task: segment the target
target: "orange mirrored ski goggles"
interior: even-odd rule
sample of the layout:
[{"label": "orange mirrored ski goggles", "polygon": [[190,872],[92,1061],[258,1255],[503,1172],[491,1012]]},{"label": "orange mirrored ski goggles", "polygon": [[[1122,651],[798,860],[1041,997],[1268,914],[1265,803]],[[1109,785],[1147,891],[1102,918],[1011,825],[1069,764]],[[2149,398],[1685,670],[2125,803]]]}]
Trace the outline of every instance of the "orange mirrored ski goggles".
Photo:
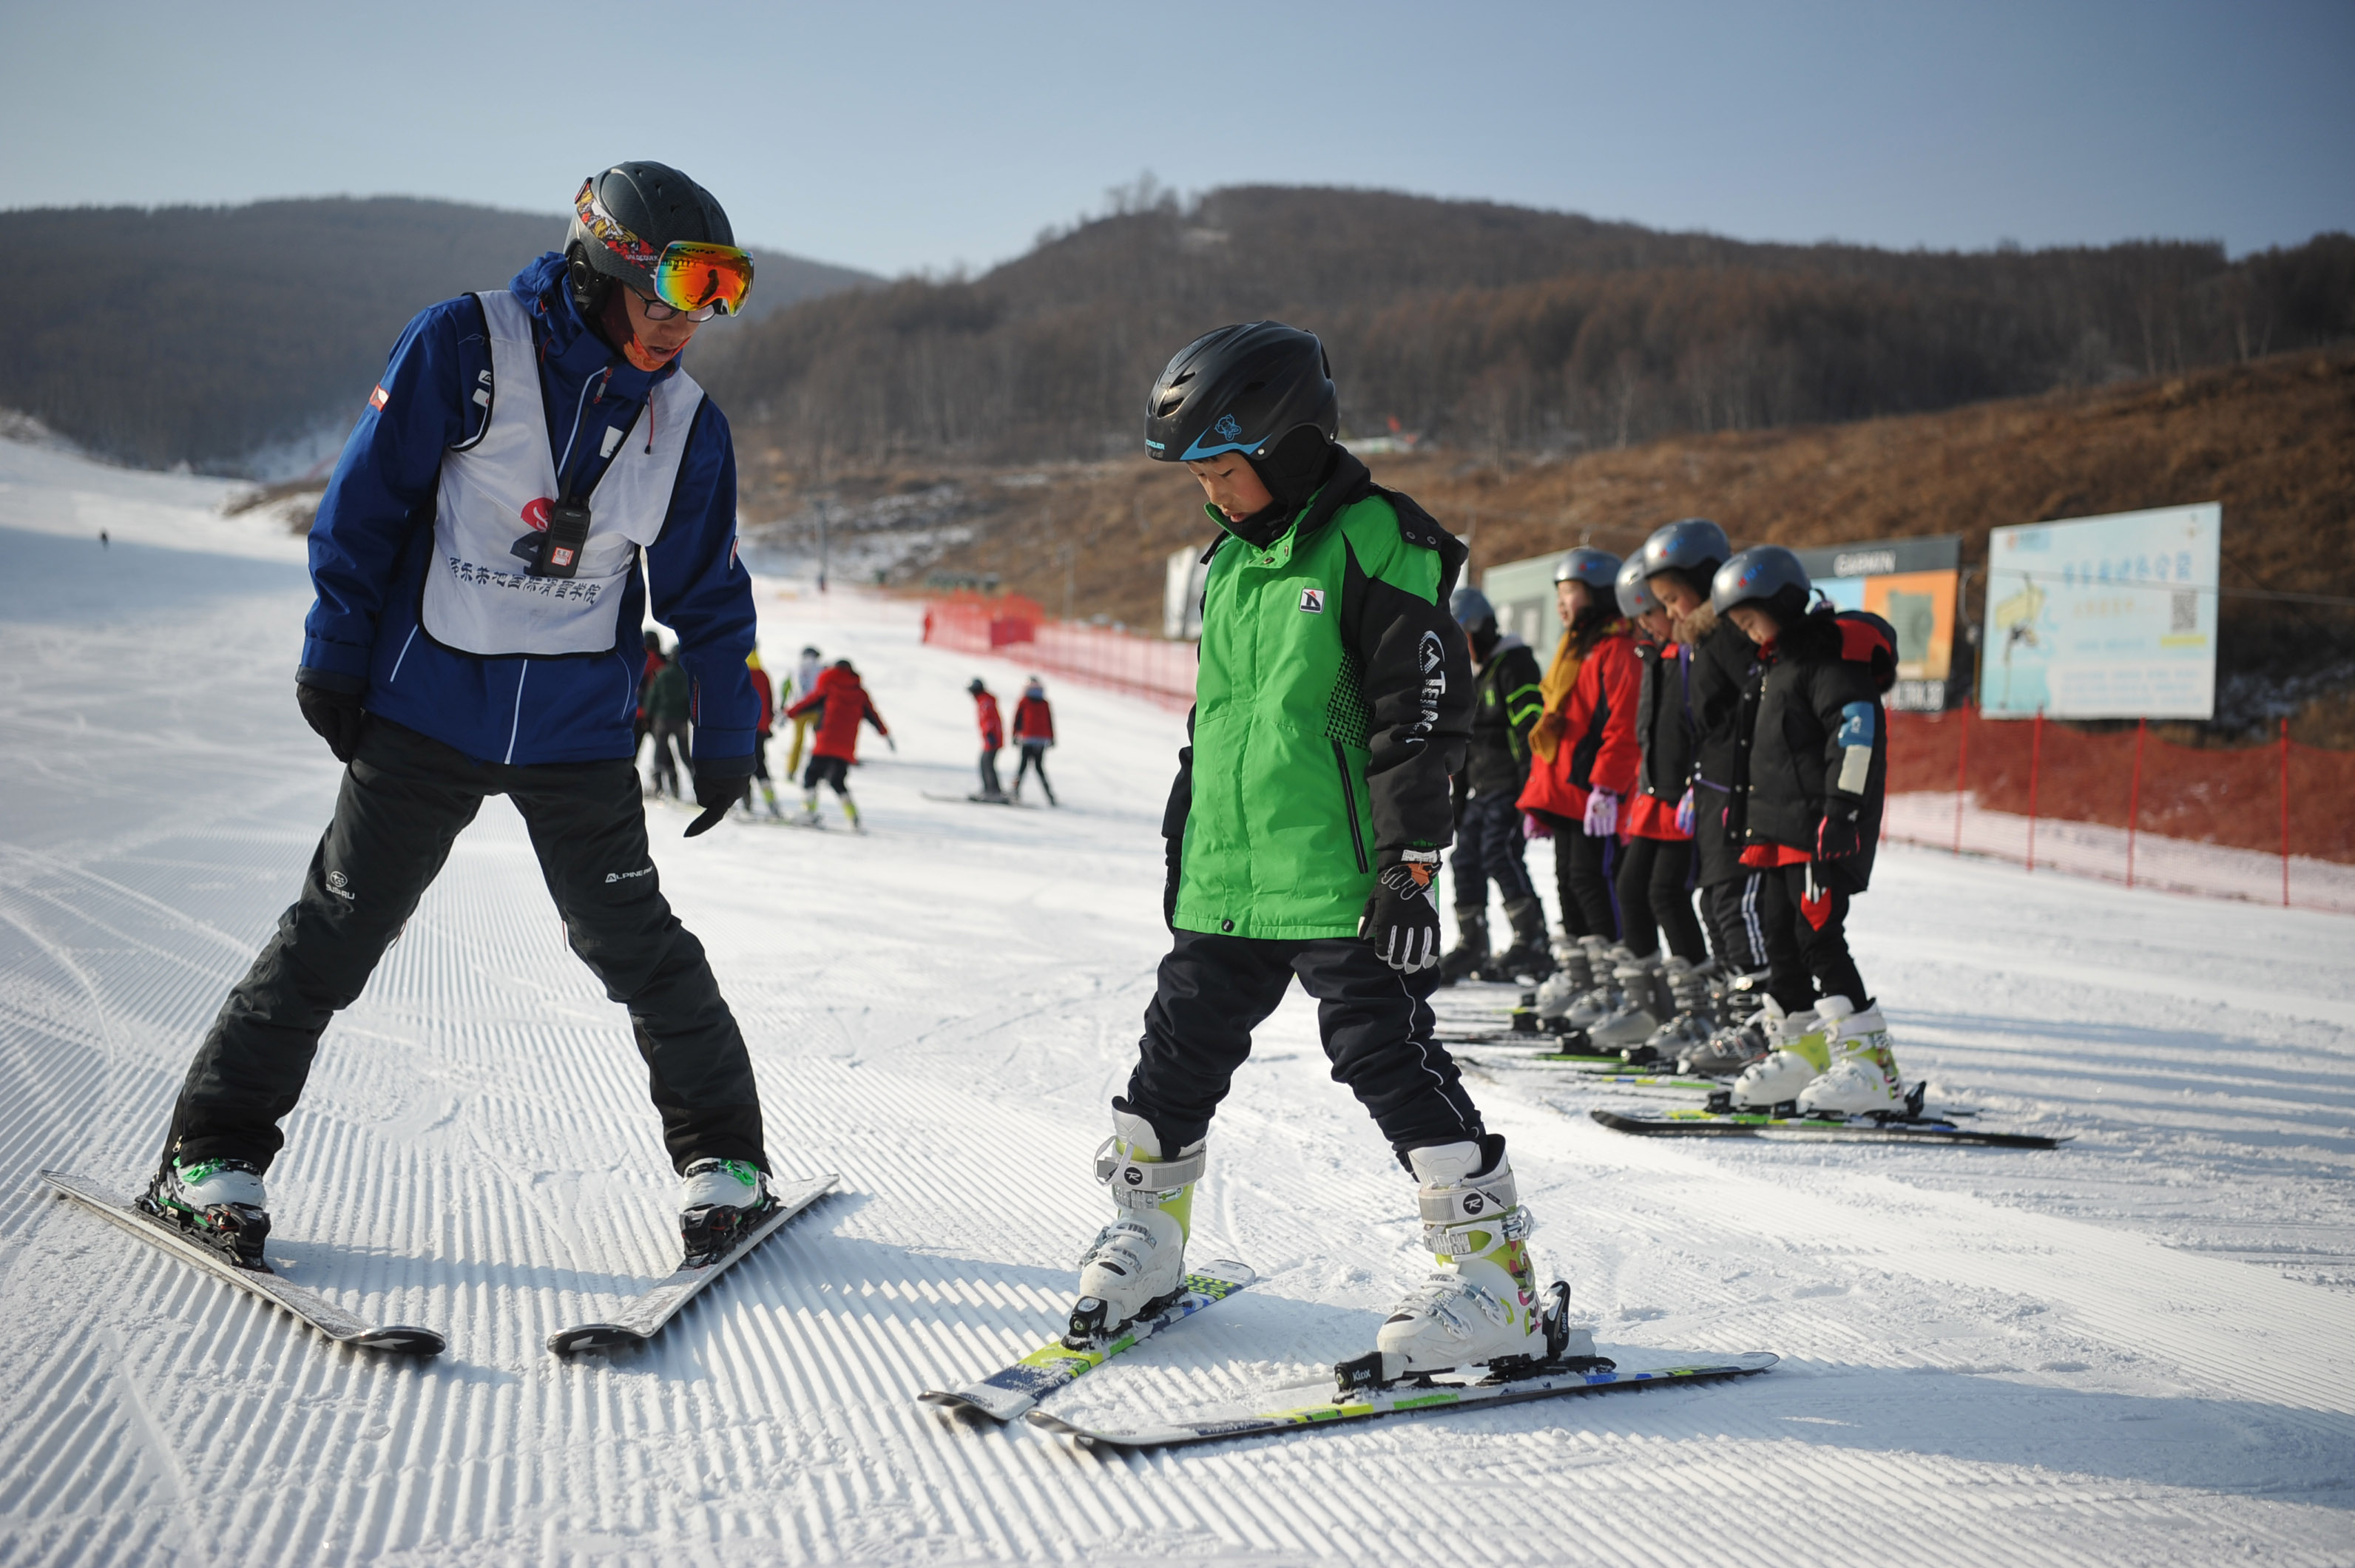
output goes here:
[{"label": "orange mirrored ski goggles", "polygon": [[650,268],[656,299],[680,312],[703,317],[713,309],[731,316],[740,315],[752,282],[753,263],[748,253],[733,246],[674,240]]}]

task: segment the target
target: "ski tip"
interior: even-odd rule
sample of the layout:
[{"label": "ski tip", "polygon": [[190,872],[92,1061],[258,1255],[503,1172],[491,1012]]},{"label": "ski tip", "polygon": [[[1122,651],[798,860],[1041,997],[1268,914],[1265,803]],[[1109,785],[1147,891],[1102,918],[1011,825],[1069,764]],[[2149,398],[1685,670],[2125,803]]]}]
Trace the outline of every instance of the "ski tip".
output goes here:
[{"label": "ski tip", "polygon": [[567,1328],[550,1336],[547,1342],[549,1349],[557,1355],[568,1357],[581,1353],[638,1348],[647,1344],[646,1337],[632,1329],[615,1324],[590,1324]]},{"label": "ski tip", "polygon": [[1094,1434],[1061,1419],[1044,1410],[1033,1409],[1027,1413],[1026,1419],[1032,1424],[1047,1431],[1076,1440],[1083,1445],[1093,1446],[1096,1441]]},{"label": "ski tip", "polygon": [[447,1348],[443,1336],[431,1329],[411,1326],[386,1326],[352,1338],[346,1342],[360,1348],[425,1357],[438,1356]]}]

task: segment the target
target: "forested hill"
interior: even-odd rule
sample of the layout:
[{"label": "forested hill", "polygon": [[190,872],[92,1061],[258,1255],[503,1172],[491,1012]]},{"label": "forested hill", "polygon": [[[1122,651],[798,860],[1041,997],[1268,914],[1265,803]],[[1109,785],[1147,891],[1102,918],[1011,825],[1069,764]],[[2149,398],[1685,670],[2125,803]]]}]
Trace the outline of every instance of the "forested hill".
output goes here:
[{"label": "forested hill", "polygon": [[1614,446],[1670,433],[1840,421],[2164,373],[2355,336],[2355,239],[2340,233],[2232,261],[2217,244],[2160,240],[2096,249],[1944,253],[1749,243],[1504,206],[1351,190],[1255,187],[1216,190],[1189,206],[1151,195],[1071,231],[1047,234],[1030,253],[974,280],[912,281],[798,305],[732,340],[699,371],[741,419],[766,419],[773,444],[797,464],[961,454],[999,460],[1090,457],[1134,449],[1146,391],[1167,357],[1201,330],[1269,315],[1318,331],[1331,349],[1348,428],[1361,437],[1398,427],[1471,449],[1561,452]]},{"label": "forested hill", "polygon": [[[421,307],[462,292],[501,286],[531,257],[562,245],[564,218],[426,200],[385,197],[274,201],[233,208],[16,209],[0,213],[0,249],[18,259],[10,373],[0,400],[97,453],[139,465],[234,469],[255,450],[357,412],[404,323]],[[868,273],[759,251],[752,315],[876,280]]]}]

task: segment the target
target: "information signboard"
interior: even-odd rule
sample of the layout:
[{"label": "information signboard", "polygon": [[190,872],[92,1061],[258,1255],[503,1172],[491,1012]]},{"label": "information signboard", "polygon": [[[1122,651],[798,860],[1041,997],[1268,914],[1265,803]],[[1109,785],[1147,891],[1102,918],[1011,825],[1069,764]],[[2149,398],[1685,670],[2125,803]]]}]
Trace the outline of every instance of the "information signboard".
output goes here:
[{"label": "information signboard", "polygon": [[1980,685],[1981,708],[1987,717],[2211,719],[2213,711],[2222,507],[2207,504],[1994,529],[1991,536]]},{"label": "information signboard", "polygon": [[1489,567],[1481,573],[1480,587],[1497,611],[1500,631],[1517,634],[1534,650],[1541,669],[1550,662],[1561,633],[1553,576],[1564,552],[1560,551]]},{"label": "information signboard", "polygon": [[1869,611],[1886,619],[1897,633],[1897,683],[1886,699],[1888,708],[1934,712],[1945,709],[1958,694],[1951,678],[1958,603],[1960,536],[1934,536],[1795,550],[1813,582],[1838,609]]}]

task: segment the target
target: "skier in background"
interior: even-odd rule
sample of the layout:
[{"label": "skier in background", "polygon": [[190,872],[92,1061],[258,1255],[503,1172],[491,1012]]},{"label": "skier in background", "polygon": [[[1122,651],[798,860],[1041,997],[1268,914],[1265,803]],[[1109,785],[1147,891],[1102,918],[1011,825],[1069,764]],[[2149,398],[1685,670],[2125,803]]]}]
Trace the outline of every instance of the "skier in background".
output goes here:
[{"label": "skier in background", "polygon": [[1050,807],[1059,804],[1043,765],[1046,751],[1055,743],[1054,720],[1039,677],[1030,676],[1014,712],[1012,732],[1021,754],[1013,791],[1013,799],[1020,800],[1024,780],[1034,772]]},{"label": "skier in background", "polygon": [[[805,645],[793,674],[785,699],[789,703],[796,703],[813,695],[825,667],[819,649],[813,645]],[[784,773],[789,780],[799,776],[802,771],[807,736],[814,721],[813,716],[805,714],[793,720],[792,740]],[[794,710],[789,707],[788,717]]]},{"label": "skier in background", "polygon": [[745,782],[745,789],[740,803],[747,817],[753,816],[752,793],[755,784],[772,818],[779,817],[781,813],[766,761],[766,749],[771,738],[774,707],[772,685],[756,651],[747,656],[748,675],[759,702],[759,719],[754,737],[753,771]]},{"label": "skier in background", "polygon": [[692,782],[690,720],[692,711],[693,684],[682,664],[671,660],[659,667],[648,686],[646,702],[654,750],[648,794],[681,797],[682,763],[690,786]]},{"label": "skier in background", "polygon": [[1465,550],[1409,498],[1376,485],[1362,463],[1335,443],[1338,398],[1318,338],[1278,323],[1260,322],[1212,331],[1173,357],[1151,392],[1145,432],[1150,456],[1188,464],[1221,533],[1208,557],[1196,707],[1165,818],[1172,948],[1161,964],[1135,1068],[1112,1107],[1114,1132],[1095,1167],[1118,1211],[1083,1257],[1070,1342],[1092,1343],[1156,1310],[1178,1291],[1209,1124],[1263,1020],[1296,977],[1316,998],[1334,1078],[1352,1088],[1418,1185],[1424,1241],[1440,1267],[1380,1326],[1372,1357],[1346,1363],[1350,1374],[1388,1381],[1412,1372],[1547,1353],[1547,1337],[1504,1138],[1487,1130],[1446,1051],[1432,1039],[1441,927],[1431,888],[1450,831],[1450,777],[1463,759],[1472,707],[1465,641],[1445,608]]},{"label": "skier in background", "polygon": [[1887,734],[1881,696],[1895,681],[1895,635],[1880,617],[1809,608],[1811,582],[1795,554],[1781,547],[1762,545],[1732,557],[1713,578],[1710,605],[1756,645],[1763,668],[1753,730],[1743,862],[1762,871],[1762,912],[1770,964],[1770,1004],[1777,1050],[1737,1076],[1731,1098],[1739,1109],[1765,1110],[1795,1100],[1800,1115],[1908,1111],[1884,1019],[1859,973],[1845,936],[1851,899],[1868,888],[1884,804]]},{"label": "skier in background", "polygon": [[868,722],[896,752],[896,744],[847,658],[838,660],[817,677],[813,691],[787,710],[788,718],[812,714],[816,720],[813,752],[802,781],[805,795],[802,824],[812,827],[819,826],[818,788],[829,784],[838,796],[845,815],[854,831],[864,831],[858,809],[847,784],[847,770],[854,763],[860,721]]},{"label": "skier in background", "polygon": [[657,670],[667,662],[660,635],[655,630],[647,629],[643,634],[644,657],[638,678],[632,758],[634,766],[651,731],[651,721],[646,706],[648,689]]},{"label": "skier in background", "polygon": [[999,803],[1006,798],[997,770],[997,757],[1005,743],[999,703],[978,677],[974,677],[966,689],[974,700],[981,746],[978,763],[980,792],[975,799]]},{"label": "skier in background", "polygon": [[697,833],[724,815],[750,769],[754,701],[742,662],[756,635],[751,581],[736,557],[737,488],[730,426],[678,362],[703,319],[741,309],[752,272],[717,200],[675,168],[634,162],[596,172],[580,186],[565,251],[531,261],[502,290],[443,301],[411,320],[346,443],[307,539],[315,595],[295,680],[302,715],[346,766],[336,807],[293,904],[217,1016],[190,1064],[144,1208],[249,1268],[260,1268],[269,1227],[263,1184],[330,1020],[356,999],[487,795],[506,795],[524,819],[569,944],[627,1011],[680,1189],[680,1232],[688,1265],[716,1261],[770,1210],[761,1109],[747,1049],[698,943],[669,909],[650,859],[635,769],[629,696],[648,609],[678,632],[676,679],[699,692]]},{"label": "skier in background", "polygon": [[[1442,960],[1441,983],[1444,987],[1485,972],[1508,981],[1524,974],[1541,980],[1552,970],[1543,909],[1527,873],[1519,800],[1530,769],[1529,736],[1542,708],[1540,672],[1533,654],[1518,635],[1500,632],[1493,605],[1476,588],[1457,589],[1449,607],[1469,643],[1475,674],[1472,726],[1466,761],[1455,784],[1460,797],[1453,880],[1459,944]],[[1489,880],[1495,881],[1514,935],[1512,944],[1492,965],[1487,916]]]}]

